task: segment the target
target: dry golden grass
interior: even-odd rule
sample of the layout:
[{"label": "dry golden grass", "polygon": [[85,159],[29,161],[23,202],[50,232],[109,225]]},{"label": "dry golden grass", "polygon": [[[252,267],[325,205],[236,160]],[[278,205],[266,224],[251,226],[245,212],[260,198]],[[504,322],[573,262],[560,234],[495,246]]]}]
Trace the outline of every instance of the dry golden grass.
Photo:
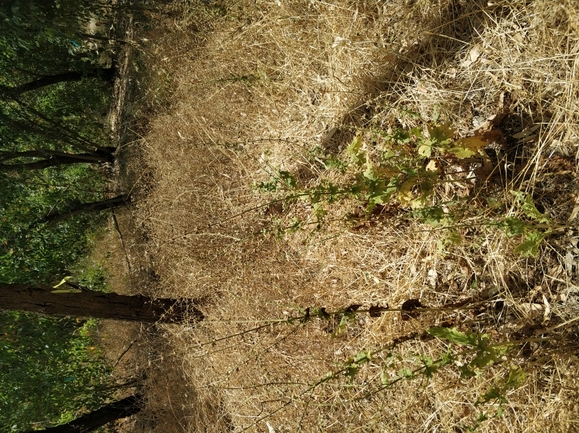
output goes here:
[{"label": "dry golden grass", "polygon": [[[131,148],[131,182],[137,199],[129,216],[135,234],[126,247],[139,283],[145,280],[155,296],[196,298],[207,317],[202,323],[161,328],[162,346],[150,360],[149,417],[158,417],[158,431],[353,432],[398,432],[463,431],[474,424],[480,411],[494,412],[496,406],[475,407],[475,401],[495,383],[503,382],[510,365],[522,366],[528,377],[520,388],[506,392],[505,414],[482,423],[480,432],[578,431],[576,344],[565,339],[576,335],[576,303],[577,187],[579,7],[573,0],[530,2],[522,0],[470,1],[431,0],[374,2],[282,0],[238,2],[175,1],[166,11],[163,22],[142,43],[148,70],[142,108],[148,122]],[[473,211],[458,230],[462,244],[441,248],[447,233],[406,218],[396,208],[349,225],[343,219],[362,205],[346,200],[331,205],[326,224],[276,236],[271,230],[275,219],[288,226],[294,217],[313,222],[307,203],[267,207],[268,197],[254,187],[279,169],[295,172],[303,185],[317,186],[320,180],[341,176],[318,165],[312,152],[341,155],[358,131],[420,126],[437,121],[450,123],[462,137],[493,128],[504,133],[509,164],[484,193],[504,201],[507,214],[514,204],[509,187],[532,192],[536,204],[550,214],[558,228],[544,243],[537,258],[523,258],[511,252],[518,241],[485,224],[484,200],[472,200]],[[439,356],[448,346],[439,340],[412,337],[390,350],[385,350],[396,338],[411,336],[446,320],[458,327],[488,333],[497,341],[527,337],[526,330],[560,340],[559,347],[549,341],[524,344],[506,361],[484,369],[479,377],[463,379],[454,365],[446,366],[429,381],[417,377],[382,390],[380,377],[392,351],[400,355],[396,370],[415,361],[417,355]],[[316,319],[290,324],[281,321],[316,306],[333,311],[353,305],[399,307],[406,299],[419,298],[424,305],[438,307],[479,297],[488,292],[486,309],[426,313],[405,322],[397,312],[374,317],[361,313],[339,334],[333,321]],[[374,353],[351,381],[343,374],[325,381],[327,373],[338,371],[363,349]],[[439,194],[458,195],[458,187],[451,186]],[[542,309],[537,318],[531,310]]]}]

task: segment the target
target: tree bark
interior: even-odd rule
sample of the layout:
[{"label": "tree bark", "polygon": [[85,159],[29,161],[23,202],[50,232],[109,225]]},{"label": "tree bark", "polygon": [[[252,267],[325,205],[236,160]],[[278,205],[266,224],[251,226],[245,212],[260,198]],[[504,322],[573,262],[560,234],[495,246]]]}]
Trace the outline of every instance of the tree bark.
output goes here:
[{"label": "tree bark", "polygon": [[[33,150],[35,151],[13,152],[0,152],[0,171],[39,170],[55,166],[76,164],[77,163],[98,163],[111,162],[115,159],[111,153],[107,154],[97,155],[88,153],[80,154],[75,154],[64,152],[45,150]],[[10,164],[4,162],[18,158],[32,158],[34,157],[46,157],[44,159],[26,163]]]},{"label": "tree bark", "polygon": [[31,431],[25,433],[36,433],[40,432],[47,433],[88,433],[97,429],[105,425],[110,422],[136,414],[142,409],[143,401],[141,395],[134,395],[107,405],[95,411],[81,417],[66,424],[41,430]]},{"label": "tree bark", "polygon": [[116,70],[113,66],[110,68],[95,68],[85,72],[72,71],[54,75],[43,76],[32,81],[14,87],[4,86],[0,86],[0,87],[4,92],[13,96],[19,96],[23,93],[36,90],[44,87],[62,82],[80,81],[85,77],[95,77],[107,81],[112,81]]},{"label": "tree bark", "polygon": [[[116,149],[109,147],[103,147],[81,136],[77,133],[61,125],[56,121],[45,116],[38,111],[23,103],[18,98],[13,98],[14,101],[21,105],[23,109],[30,111],[35,117],[30,116],[30,113],[25,113],[29,120],[25,121],[15,119],[0,113],[0,122],[11,129],[34,134],[43,138],[67,144],[77,149],[96,155],[101,156],[112,153]],[[52,124],[52,128],[43,125]]]},{"label": "tree bark", "polygon": [[18,152],[12,152],[0,151],[0,163],[2,163],[19,158],[38,158],[42,157],[47,158],[54,157],[58,157],[76,159],[83,162],[111,162],[113,158],[112,153],[116,149],[112,147],[108,149],[110,152],[102,155],[98,155],[90,153],[81,154],[77,154],[65,152],[61,152],[47,149],[42,149]]},{"label": "tree bark", "polygon": [[141,295],[130,296],[92,291],[74,291],[75,293],[61,293],[65,290],[54,290],[50,288],[28,285],[0,283],[0,309],[24,311],[49,315],[54,315],[78,317],[88,317],[153,323],[157,322],[166,323],[178,323],[188,320],[199,321],[204,318],[203,313],[194,307],[192,300],[178,300],[165,298],[153,299]]},{"label": "tree bark", "polygon": [[55,223],[63,221],[73,216],[88,212],[99,212],[103,210],[110,209],[126,204],[130,201],[130,197],[126,195],[120,195],[113,198],[99,201],[98,202],[80,203],[66,211],[52,213],[47,215],[32,225],[37,225],[43,223],[55,224]]}]

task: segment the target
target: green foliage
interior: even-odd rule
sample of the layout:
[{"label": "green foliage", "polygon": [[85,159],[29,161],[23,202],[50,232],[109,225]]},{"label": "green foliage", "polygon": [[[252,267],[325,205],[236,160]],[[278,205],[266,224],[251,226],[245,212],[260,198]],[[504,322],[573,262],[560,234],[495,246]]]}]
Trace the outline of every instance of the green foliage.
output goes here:
[{"label": "green foliage", "polygon": [[[0,197],[0,279],[4,282],[56,282],[85,253],[88,244],[87,231],[91,230],[94,219],[81,215],[51,226],[38,223],[45,215],[73,207],[76,203],[101,200],[105,179],[101,172],[83,163],[37,170],[0,171],[0,183],[2,190]],[[73,154],[108,145],[101,117],[108,109],[111,88],[101,80],[88,78],[77,82],[66,82],[54,84],[13,97],[4,97],[0,102],[0,158],[6,154],[36,151],[55,151]],[[3,31],[0,35],[0,85],[8,89],[36,79],[42,76],[82,70],[95,67],[90,57],[71,53],[69,39],[80,32],[91,14],[100,14],[102,6],[89,1],[29,1],[11,0],[0,5]],[[39,157],[9,159],[4,165],[15,165],[37,161]]]},{"label": "green foliage", "polygon": [[[90,243],[90,234],[100,221],[92,215],[78,215],[51,225],[41,221],[47,215],[73,208],[79,203],[102,200],[105,181],[104,171],[85,163],[31,170],[22,168],[24,164],[52,157],[53,153],[98,155],[109,144],[102,121],[110,102],[111,85],[102,79],[85,77],[81,80],[56,83],[22,92],[13,90],[43,77],[70,72],[86,73],[98,66],[96,50],[72,50],[73,44],[82,44],[88,18],[102,16],[107,3],[84,0],[9,0],[0,3],[0,164],[0,188],[0,281],[7,283],[36,283],[55,284],[71,271],[86,253]],[[0,311],[0,424],[7,432],[26,431],[69,422],[78,416],[79,410],[94,410],[111,397],[110,370],[91,336],[95,328],[95,321],[79,321],[73,318],[58,319],[14,312]],[[77,273],[78,284],[87,288],[105,290],[104,273],[100,267]],[[70,290],[65,283],[56,290]]]},{"label": "green foliage", "polygon": [[99,192],[85,189],[88,179],[99,182],[99,176],[89,167],[68,167],[64,169],[48,169],[31,173],[18,177],[0,173],[0,178],[7,194],[0,195],[0,279],[6,283],[50,282],[56,279],[81,258],[86,251],[89,244],[88,231],[98,220],[91,216],[79,215],[48,227],[44,224],[35,224],[56,206],[101,197]]},{"label": "green foliage", "polygon": [[367,351],[361,351],[349,360],[346,364],[345,368],[344,373],[349,379],[352,382],[362,365],[369,363],[372,360],[371,353]]},{"label": "green foliage", "polygon": [[[368,218],[378,206],[391,204],[409,217],[435,227],[444,234],[438,239],[438,248],[442,252],[465,241],[464,227],[478,227],[480,231],[491,230],[519,240],[514,252],[524,256],[537,257],[542,241],[554,231],[553,220],[538,208],[531,194],[523,191],[508,190],[509,194],[483,194],[487,191],[465,176],[462,181],[471,194],[442,201],[443,184],[449,180],[444,175],[443,165],[449,161],[466,171],[469,161],[490,161],[484,149],[492,139],[483,135],[456,139],[454,130],[447,125],[429,125],[427,134],[420,129],[360,130],[341,155],[327,156],[317,147],[311,154],[318,167],[328,171],[327,175],[303,185],[294,174],[284,171],[275,172],[270,180],[259,185],[259,189],[286,205],[305,200],[320,228],[334,203],[352,201],[357,208],[364,205]],[[473,426],[465,426],[465,430],[475,431],[483,422],[502,415],[509,393],[521,387],[527,378],[521,367],[511,364],[510,352],[517,342],[493,342],[488,334],[482,332],[464,331],[453,328],[431,327],[424,333],[447,342],[446,350],[436,356],[399,354],[394,351],[394,345],[365,350],[346,360],[338,370],[329,373],[313,386],[345,376],[351,385],[363,380],[367,398],[404,380],[430,379],[444,368],[456,370],[462,381],[475,381],[492,376],[492,384],[472,403],[481,410]],[[322,308],[309,308],[304,323],[314,317],[333,321],[333,337],[343,334],[359,311],[346,309],[331,314]],[[381,366],[379,384],[367,384],[368,376],[356,379],[368,365]],[[292,215],[293,229],[306,227],[304,222]],[[278,236],[287,233],[279,223]],[[475,278],[470,286],[475,290],[477,282]],[[484,186],[482,178],[476,181]],[[462,182],[454,178],[451,183]]]},{"label": "green foliage", "polygon": [[[389,352],[382,364],[382,372],[380,376],[381,387],[372,394],[389,387],[403,380],[411,380],[421,376],[430,379],[444,367],[450,368],[454,365],[458,366],[462,379],[467,380],[481,375],[484,370],[493,364],[501,362],[512,346],[508,344],[491,344],[488,335],[470,332],[464,333],[452,328],[445,328],[431,327],[427,332],[436,337],[466,348],[462,350],[456,350],[451,346],[437,358],[418,354],[414,359],[402,356],[393,351]],[[475,402],[476,406],[498,405],[494,416],[502,415],[502,405],[507,402],[506,396],[508,391],[519,389],[527,377],[520,367],[510,366],[505,376],[500,378]],[[363,364],[369,363],[373,358],[368,351],[362,351],[347,361],[340,371],[352,381],[359,372]],[[483,413],[479,419],[479,423],[489,418]],[[379,348],[375,353],[391,348]],[[335,373],[331,377],[337,377]]]},{"label": "green foliage", "polygon": [[63,39],[79,36],[82,32],[82,24],[88,20],[91,13],[99,12],[101,8],[98,2],[86,1],[58,0],[4,0],[0,6],[0,19],[2,23],[2,35],[0,39],[0,43],[4,56],[11,57],[22,49],[33,50],[40,42],[45,41],[56,43]]},{"label": "green foliage", "polygon": [[544,239],[552,233],[551,223],[551,219],[537,209],[530,194],[519,191],[510,191],[515,197],[515,216],[506,217],[497,224],[509,236],[520,236],[523,241],[515,248],[515,252],[525,256],[537,257],[539,246]]},{"label": "green foliage", "polygon": [[14,312],[0,311],[0,424],[12,432],[22,431],[69,422],[75,418],[78,410],[82,409],[95,410],[112,394],[107,386],[110,370],[91,337],[95,327],[95,321],[78,321],[72,318],[57,319]]},{"label": "green foliage", "polygon": [[[513,251],[523,256],[537,256],[541,242],[553,232],[551,218],[538,210],[531,195],[525,192],[510,190],[512,202],[501,196],[487,196],[488,208],[481,207],[478,201],[475,206],[471,197],[454,197],[449,201],[441,201],[439,192],[448,180],[444,175],[442,165],[452,161],[454,165],[467,171],[468,161],[475,157],[486,163],[490,160],[484,149],[493,139],[492,133],[457,139],[455,130],[446,124],[427,126],[427,135],[419,128],[404,129],[394,128],[388,130],[374,129],[359,131],[341,155],[326,155],[320,147],[313,150],[311,156],[318,166],[328,171],[339,172],[341,181],[329,180],[323,177],[315,183],[302,185],[292,173],[280,170],[272,174],[270,180],[257,185],[259,190],[273,195],[276,202],[283,201],[286,205],[301,200],[308,203],[317,222],[317,228],[321,227],[332,205],[337,202],[351,200],[358,206],[364,204],[367,217],[379,206],[393,204],[414,219],[445,230],[447,235],[439,241],[440,252],[463,242],[457,227],[469,225],[464,223],[466,215],[480,227],[496,227],[510,237],[518,237],[522,240]],[[464,186],[474,190],[475,186],[471,179],[452,179],[453,183],[464,182]],[[307,227],[296,219],[292,225],[292,229]],[[277,225],[278,236],[283,236],[286,227]]]},{"label": "green foliage", "polygon": [[449,341],[458,345],[468,346],[475,355],[470,362],[463,364],[460,368],[462,377],[466,378],[475,376],[479,374],[480,370],[499,361],[501,357],[507,353],[510,348],[508,345],[490,345],[488,334],[483,334],[470,332],[464,333],[452,328],[448,328],[430,327],[427,332],[432,335],[438,338]]},{"label": "green foliage", "polygon": [[[465,346],[469,349],[460,353],[455,352],[454,358],[458,359],[458,354],[463,359],[470,354],[471,358],[468,362],[461,361],[459,368],[463,379],[479,376],[484,369],[494,364],[503,362],[513,345],[509,343],[491,344],[488,334],[468,332],[464,333],[452,328],[445,328],[431,327],[427,332],[436,337],[461,346]],[[474,403],[476,407],[487,406],[496,407],[493,417],[501,416],[503,412],[503,406],[507,401],[507,392],[520,388],[526,380],[526,375],[520,367],[511,365],[504,376],[496,379],[494,384]],[[485,421],[489,419],[488,413],[483,411],[479,415],[475,425],[468,428],[469,431],[474,431]]]},{"label": "green foliage", "polygon": [[[430,327],[423,335],[415,334],[402,340],[423,339],[429,335],[448,342],[447,349],[436,357],[418,354],[402,355],[395,350],[395,343],[369,350],[363,350],[347,359],[340,368],[326,374],[308,389],[312,389],[324,383],[346,377],[350,385],[355,385],[355,380],[365,366],[381,366],[380,382],[378,386],[370,386],[363,398],[369,398],[383,390],[391,387],[404,380],[413,380],[421,377],[430,380],[444,368],[456,368],[460,373],[461,380],[474,380],[488,372],[491,366],[501,364],[508,360],[509,351],[517,346],[516,342],[492,342],[488,334],[469,331],[463,332],[455,328],[443,327]],[[494,411],[493,417],[502,415],[508,392],[521,388],[527,376],[519,366],[509,365],[507,371],[499,377],[493,372],[495,379],[493,385],[489,388],[473,402],[476,407],[480,407],[481,411],[474,426],[464,428],[473,431],[492,416],[485,411],[491,407]],[[334,334],[344,331],[356,314],[372,312],[372,308],[368,310],[362,310],[358,304],[330,313],[324,308],[310,307],[303,311],[301,316],[283,320],[278,323],[292,324],[297,323],[301,326],[314,318],[330,322],[337,318],[341,319]],[[380,311],[399,311],[398,309]],[[364,378],[364,385],[369,385]]]},{"label": "green foliage", "polygon": [[479,344],[480,336],[472,333],[465,334],[453,328],[443,328],[433,327],[428,330],[428,333],[438,338],[447,340],[459,345],[473,346],[477,346]]},{"label": "green foliage", "polygon": [[322,155],[319,150],[315,150],[314,155],[315,160],[328,170],[336,169],[345,175],[349,180],[344,183],[336,183],[325,180],[314,186],[300,186],[295,177],[286,171],[280,171],[272,175],[272,179],[257,186],[264,192],[280,192],[286,194],[285,199],[289,201],[299,198],[310,203],[318,220],[322,221],[326,213],[326,207],[339,200],[351,198],[359,202],[365,203],[367,214],[371,213],[377,205],[395,202],[403,206],[421,212],[423,217],[433,221],[440,221],[444,217],[440,204],[431,205],[435,202],[434,188],[440,181],[440,171],[435,157],[449,154],[459,159],[463,159],[480,150],[481,146],[488,143],[481,139],[454,140],[454,131],[446,125],[428,127],[429,133],[426,137],[418,127],[408,130],[401,129],[361,131],[356,135],[341,157]]},{"label": "green foliage", "polygon": [[93,291],[110,292],[110,288],[107,283],[107,278],[108,270],[101,265],[85,265],[84,267],[75,272],[76,282],[80,287]]}]

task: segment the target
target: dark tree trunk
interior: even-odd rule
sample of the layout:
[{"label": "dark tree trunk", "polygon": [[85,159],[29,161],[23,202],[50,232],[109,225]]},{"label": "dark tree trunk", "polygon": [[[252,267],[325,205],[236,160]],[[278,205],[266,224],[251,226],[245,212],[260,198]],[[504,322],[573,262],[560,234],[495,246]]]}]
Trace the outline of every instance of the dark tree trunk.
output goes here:
[{"label": "dark tree trunk", "polygon": [[0,309],[24,311],[52,315],[79,317],[88,317],[129,321],[173,323],[183,322],[187,319],[198,321],[203,319],[203,314],[193,306],[193,302],[189,300],[179,300],[163,298],[157,299],[149,298],[141,295],[133,296],[127,296],[114,293],[108,293],[88,291],[75,291],[75,293],[61,293],[66,290],[54,290],[49,288],[27,285],[0,283]]},{"label": "dark tree trunk", "polygon": [[110,199],[102,200],[97,202],[81,203],[68,210],[60,212],[50,213],[40,220],[33,224],[36,225],[43,223],[55,224],[55,223],[60,222],[77,215],[89,212],[99,212],[104,210],[111,209],[124,205],[130,201],[130,197],[126,195],[121,195]]},{"label": "dark tree trunk", "polygon": [[4,86],[0,86],[0,87],[4,92],[13,96],[18,96],[26,92],[33,91],[44,87],[62,82],[80,81],[84,77],[95,77],[107,81],[112,81],[116,70],[113,66],[110,68],[95,68],[85,72],[74,71],[48,76],[43,76],[32,81],[14,87]]},{"label": "dark tree trunk", "polygon": [[[64,127],[56,121],[45,116],[41,113],[28,106],[23,107],[36,116],[36,118],[27,113],[28,120],[24,121],[15,119],[0,113],[0,121],[3,125],[12,129],[34,134],[47,139],[63,143],[83,151],[96,155],[102,156],[106,154],[112,154],[116,149],[109,147],[103,147],[81,136],[74,131]],[[17,98],[13,98],[17,103],[22,104]],[[51,123],[52,127],[44,126]]]},{"label": "dark tree trunk", "polygon": [[[39,170],[51,167],[63,165],[69,165],[79,163],[96,163],[113,162],[114,156],[110,153],[102,152],[101,155],[87,153],[83,154],[75,154],[64,152],[45,150],[34,150],[36,151],[14,152],[0,152],[0,171]],[[10,164],[4,162],[19,158],[32,158],[34,157],[44,157],[44,159],[26,163]]]},{"label": "dark tree trunk", "polygon": [[75,159],[84,162],[111,162],[113,158],[112,153],[116,149],[113,147],[107,149],[109,152],[105,152],[101,155],[91,153],[77,154],[55,151],[47,149],[42,149],[18,152],[10,152],[0,151],[0,163],[2,163],[19,158],[44,158],[57,157]]},{"label": "dark tree trunk", "polygon": [[89,433],[105,425],[110,422],[136,414],[141,410],[143,403],[141,395],[134,395],[113,403],[111,403],[95,411],[81,417],[66,424],[41,430],[30,431],[26,433],[36,433],[40,432],[47,433]]}]

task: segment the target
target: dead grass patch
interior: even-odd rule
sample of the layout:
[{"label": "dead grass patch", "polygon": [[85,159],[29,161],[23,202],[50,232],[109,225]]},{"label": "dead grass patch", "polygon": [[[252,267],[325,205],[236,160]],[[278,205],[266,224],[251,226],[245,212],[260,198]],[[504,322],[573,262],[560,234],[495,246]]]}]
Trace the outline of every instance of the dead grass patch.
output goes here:
[{"label": "dead grass patch", "polygon": [[[490,3],[475,1],[308,2],[278,1],[220,3],[174,2],[176,13],[152,42],[151,71],[159,70],[171,82],[167,105],[156,105],[138,143],[139,163],[133,160],[135,173],[147,173],[135,184],[138,197],[130,216],[141,234],[134,242],[133,264],[155,275],[151,288],[157,296],[203,298],[204,321],[197,325],[164,327],[163,363],[153,368],[168,373],[150,384],[154,405],[180,408],[164,431],[392,431],[465,431],[484,409],[474,404],[491,386],[505,381],[509,365],[521,365],[528,377],[519,388],[506,391],[505,415],[485,421],[478,431],[574,431],[577,427],[575,343],[577,277],[576,262],[577,52],[579,45],[577,7],[573,2],[505,0]],[[361,204],[346,200],[331,204],[325,224],[317,231],[308,203],[274,204],[254,187],[280,169],[295,173],[302,185],[315,187],[324,179],[339,179],[341,175],[318,164],[319,155],[341,156],[357,132],[426,126],[428,122],[449,123],[462,138],[484,130],[500,130],[506,140],[491,161],[498,174],[479,195],[457,230],[462,243],[448,244],[448,233],[406,217],[394,206],[368,218],[361,212],[349,225],[343,221],[358,213]],[[464,330],[487,332],[496,340],[522,339],[547,334],[565,343],[559,347],[549,340],[524,343],[506,361],[485,369],[480,376],[464,380],[452,365],[428,380],[407,380],[381,390],[382,376],[416,364],[416,354],[438,357],[449,347],[442,341],[419,338],[426,327],[447,322]],[[518,241],[486,223],[495,214],[484,199],[503,200],[501,212],[516,212],[510,188],[530,192],[536,205],[551,216],[557,228],[541,247],[538,258],[523,258],[512,251]],[[413,298],[432,308],[484,297],[484,309],[425,313],[405,322],[398,313],[360,314],[339,333],[339,324],[329,320],[278,322],[315,306],[334,311],[351,305],[396,307]],[[351,379],[340,370],[364,349],[374,354]],[[304,230],[272,232],[273,225],[288,227],[296,217],[313,223]],[[385,350],[392,342],[405,335],[409,340]],[[438,193],[456,197],[458,186]]]}]

